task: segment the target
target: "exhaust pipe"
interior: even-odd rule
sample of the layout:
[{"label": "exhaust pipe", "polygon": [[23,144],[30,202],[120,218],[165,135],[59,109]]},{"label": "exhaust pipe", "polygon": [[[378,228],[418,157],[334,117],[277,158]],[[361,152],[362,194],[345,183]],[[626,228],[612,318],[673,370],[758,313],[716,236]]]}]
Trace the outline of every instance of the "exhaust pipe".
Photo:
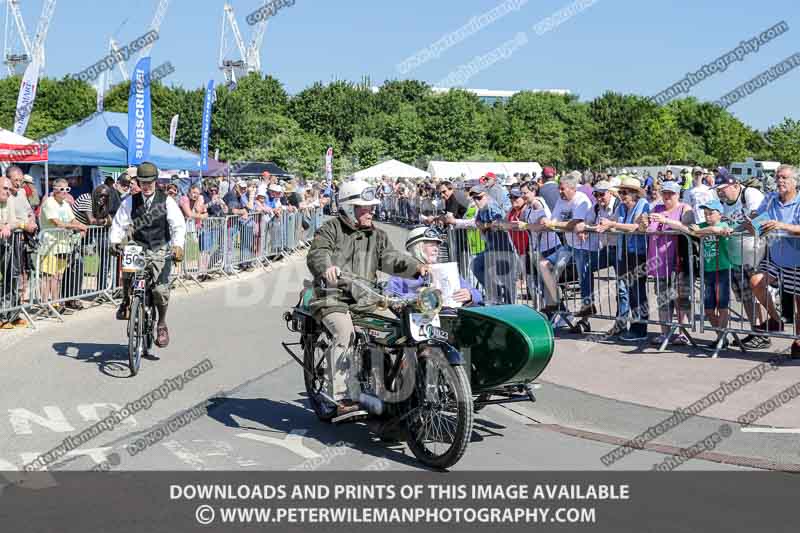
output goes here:
[{"label": "exhaust pipe", "polygon": [[359,397],[359,403],[361,407],[371,414],[378,416],[382,415],[384,411],[384,402],[379,398],[373,395],[362,392]]}]

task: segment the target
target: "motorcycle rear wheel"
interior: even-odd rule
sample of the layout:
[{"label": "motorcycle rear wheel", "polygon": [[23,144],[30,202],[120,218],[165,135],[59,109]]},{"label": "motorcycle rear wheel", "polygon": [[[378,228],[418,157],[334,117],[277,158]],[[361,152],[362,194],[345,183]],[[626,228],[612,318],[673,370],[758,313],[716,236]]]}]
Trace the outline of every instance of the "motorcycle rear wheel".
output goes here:
[{"label": "motorcycle rear wheel", "polygon": [[329,374],[327,368],[327,359],[324,355],[324,353],[317,343],[318,336],[306,335],[303,338],[304,350],[304,367],[308,370],[312,370],[313,376],[304,371],[304,382],[309,401],[314,411],[319,419],[324,422],[329,422],[336,416],[337,410],[336,405],[332,404],[318,393],[325,390],[328,384]]},{"label": "motorcycle rear wheel", "polygon": [[412,407],[406,419],[409,447],[414,455],[425,465],[440,469],[446,469],[457,463],[464,454],[471,438],[473,423],[473,401],[470,384],[465,369],[461,366],[452,366],[439,350],[429,350],[420,356],[417,364]]}]

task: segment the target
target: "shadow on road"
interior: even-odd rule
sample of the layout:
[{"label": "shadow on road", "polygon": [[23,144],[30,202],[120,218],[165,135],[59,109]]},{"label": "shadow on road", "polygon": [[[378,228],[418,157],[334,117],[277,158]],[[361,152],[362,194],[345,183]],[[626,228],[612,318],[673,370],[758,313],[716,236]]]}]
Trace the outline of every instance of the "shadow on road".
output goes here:
[{"label": "shadow on road", "polygon": [[[316,440],[327,448],[346,442],[353,444],[359,452],[380,459],[390,460],[420,469],[427,469],[412,456],[406,455],[406,446],[402,443],[389,445],[382,443],[363,423],[354,423],[337,426],[320,422],[312,410],[293,402],[275,401],[269,399],[211,398],[206,411],[210,417],[229,427],[271,433],[288,434],[294,430],[305,430],[304,438]],[[352,466],[338,465],[331,461],[329,469],[352,469]],[[239,424],[234,415],[244,422]],[[251,426],[244,421],[255,422]],[[297,401],[305,403],[305,398]]]},{"label": "shadow on road", "polygon": [[130,371],[128,364],[127,346],[119,344],[86,343],[82,342],[57,342],[52,344],[53,349],[58,356],[66,357],[87,363],[97,364],[99,371],[107,376],[117,378],[130,378]]}]

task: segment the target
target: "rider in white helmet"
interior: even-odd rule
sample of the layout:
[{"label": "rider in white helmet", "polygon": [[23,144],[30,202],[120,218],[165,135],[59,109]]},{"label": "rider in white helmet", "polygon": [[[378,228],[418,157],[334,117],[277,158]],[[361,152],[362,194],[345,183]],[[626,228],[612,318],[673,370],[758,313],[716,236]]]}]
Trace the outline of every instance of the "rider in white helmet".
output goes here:
[{"label": "rider in white helmet", "polygon": [[[437,229],[422,226],[414,229],[410,232],[405,245],[408,252],[416,259],[427,264],[434,264],[439,262],[439,248],[443,242]],[[424,279],[405,279],[394,275],[388,282],[387,290],[390,294],[405,297],[415,295],[424,284]],[[469,284],[464,278],[459,277],[460,287],[452,293],[452,299],[464,305],[477,305],[482,303],[482,296],[480,292]]]},{"label": "rider in white helmet", "polygon": [[320,320],[331,335],[333,341],[326,352],[328,369],[332,369],[332,378],[329,382],[329,393],[337,402],[337,417],[361,414],[357,401],[360,391],[358,379],[359,362],[352,360],[352,352],[348,349],[354,332],[350,309],[375,308],[372,304],[365,302],[364,295],[355,285],[332,295],[322,289],[323,283],[329,287],[337,287],[340,274],[344,272],[372,281],[376,280],[377,271],[409,278],[429,272],[427,264],[393,248],[386,233],[372,224],[375,209],[378,204],[375,188],[363,181],[342,182],[338,195],[338,216],[329,220],[317,231],[307,257],[307,265],[314,278],[315,293],[309,307],[316,319]]}]

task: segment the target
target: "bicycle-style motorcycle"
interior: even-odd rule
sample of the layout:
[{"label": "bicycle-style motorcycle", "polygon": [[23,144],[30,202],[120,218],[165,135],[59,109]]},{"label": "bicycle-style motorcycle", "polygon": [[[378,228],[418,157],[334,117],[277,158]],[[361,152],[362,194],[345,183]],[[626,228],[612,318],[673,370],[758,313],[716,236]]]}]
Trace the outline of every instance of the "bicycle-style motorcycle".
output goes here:
[{"label": "bicycle-style motorcycle", "polygon": [[148,258],[143,247],[135,243],[128,243],[124,248],[121,257],[123,274],[128,274],[130,300],[129,317],[127,325],[129,366],[132,376],[137,375],[141,365],[142,356],[153,355],[151,351],[155,338],[156,310],[153,301],[152,289],[155,285],[156,281],[153,271],[150,267],[154,259],[169,258],[170,252],[157,252]]}]

